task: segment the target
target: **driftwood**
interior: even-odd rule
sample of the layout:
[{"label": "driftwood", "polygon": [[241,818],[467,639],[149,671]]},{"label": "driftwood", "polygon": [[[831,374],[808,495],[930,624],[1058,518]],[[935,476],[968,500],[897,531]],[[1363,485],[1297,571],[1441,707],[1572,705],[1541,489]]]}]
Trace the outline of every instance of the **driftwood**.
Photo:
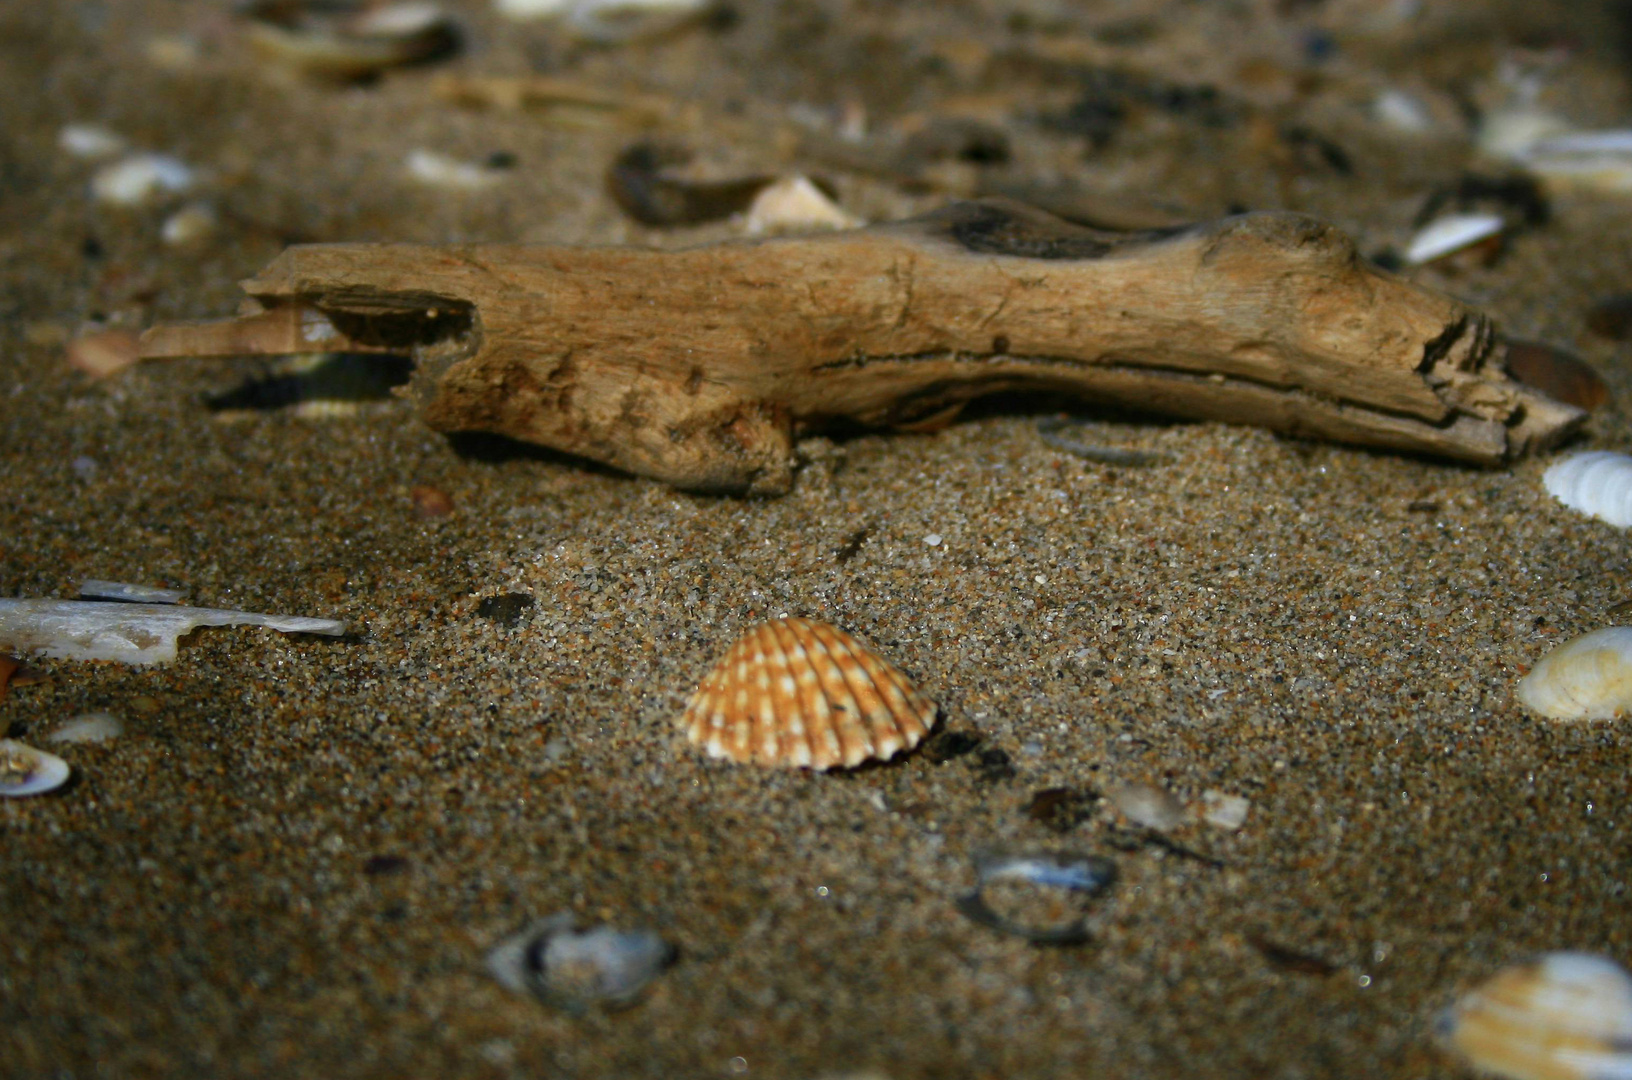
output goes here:
[{"label": "driftwood", "polygon": [[1502,463],[1568,435],[1585,414],[1506,377],[1504,345],[1487,318],[1455,300],[1385,273],[1358,257],[1352,241],[1332,227],[1291,213],[1250,214],[1174,231],[1122,234],[1084,229],[1010,202],[959,203],[920,219],[815,237],[728,243],[679,251],[503,245],[439,246],[341,244],[292,247],[244,286],[252,300],[244,317],[222,323],[155,327],[141,339],[144,357],[377,349],[415,352],[415,391],[426,422],[438,430],[498,432],[696,490],[774,495],[791,486],[794,436],[839,420],[903,427],[948,417],[970,399],[997,391],[1037,390],[1182,417],[1257,424],[1283,432],[1486,464]]}]

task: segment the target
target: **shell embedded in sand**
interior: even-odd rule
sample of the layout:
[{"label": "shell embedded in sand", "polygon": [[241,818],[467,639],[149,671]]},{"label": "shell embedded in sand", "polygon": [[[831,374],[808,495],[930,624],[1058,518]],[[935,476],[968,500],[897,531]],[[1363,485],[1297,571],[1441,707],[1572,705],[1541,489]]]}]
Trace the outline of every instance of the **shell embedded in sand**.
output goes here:
[{"label": "shell embedded in sand", "polygon": [[1632,975],[1607,958],[1586,953],[1554,952],[1505,969],[1464,995],[1439,1020],[1436,1033],[1442,1045],[1481,1072],[1514,1080],[1591,1080],[1632,1075]]},{"label": "shell embedded in sand", "polygon": [[1632,712],[1632,627],[1607,627],[1567,641],[1546,654],[1518,684],[1516,693],[1520,702],[1531,710],[1549,718],[1563,720],[1613,719]]},{"label": "shell embedded in sand", "polygon": [[1608,451],[1592,451],[1574,455],[1552,466],[1544,473],[1543,482],[1546,490],[1566,506],[1621,528],[1632,526],[1632,456]]},{"label": "shell embedded in sand", "polygon": [[67,762],[57,756],[9,739],[0,739],[0,796],[19,797],[45,793],[61,786],[70,777],[71,769]]},{"label": "shell embedded in sand", "polygon": [[829,624],[801,618],[784,618],[760,624],[743,635],[700,683],[681,720],[689,739],[715,757],[778,766],[823,769],[854,766],[870,759],[884,760],[919,743],[933,725],[937,707],[915,688],[908,678],[859,639]]}]

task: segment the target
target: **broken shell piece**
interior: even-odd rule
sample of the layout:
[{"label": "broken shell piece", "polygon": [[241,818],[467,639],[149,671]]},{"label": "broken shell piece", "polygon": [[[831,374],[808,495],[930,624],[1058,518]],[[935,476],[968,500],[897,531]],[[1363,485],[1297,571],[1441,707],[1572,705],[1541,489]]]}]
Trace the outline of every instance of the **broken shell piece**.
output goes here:
[{"label": "broken shell piece", "polygon": [[1476,1070],[1511,1080],[1596,1080],[1632,1076],[1632,978],[1621,966],[1602,956],[1575,952],[1554,952],[1505,969],[1461,997],[1436,1023],[1436,1036],[1443,1047]]},{"label": "broken shell piece", "polygon": [[1607,193],[1632,193],[1632,129],[1611,130],[1562,133],[1539,139],[1526,149],[1522,159],[1526,168],[1553,187],[1571,187]]},{"label": "broken shell piece", "polygon": [[488,188],[502,180],[506,175],[508,169],[487,164],[460,160],[428,149],[419,148],[411,151],[406,157],[404,167],[409,178],[430,186],[471,191]]},{"label": "broken shell piece", "polygon": [[857,228],[863,224],[863,220],[846,212],[818,186],[802,174],[778,180],[760,191],[749,206],[746,219],[746,231],[751,235]]},{"label": "broken shell piece", "polygon": [[307,75],[343,80],[364,78],[390,67],[442,57],[458,48],[458,34],[451,20],[433,3],[409,2],[380,5],[317,3],[304,0],[258,0],[243,12],[250,21],[247,33],[251,45],[263,58]]},{"label": "broken shell piece", "polygon": [[1607,627],[1564,642],[1545,655],[1518,683],[1516,694],[1522,705],[1550,719],[1569,720],[1615,719],[1632,710],[1632,627]]},{"label": "broken shell piece", "polygon": [[1088,940],[1086,901],[1112,885],[1117,875],[1115,864],[1102,857],[1073,853],[1035,852],[1027,853],[990,853],[976,858],[977,890],[957,900],[958,911],[973,921],[990,928],[1040,944],[1076,944]]},{"label": "broken shell piece", "polygon": [[1408,264],[1421,265],[1444,257],[1501,234],[1506,227],[1504,219],[1496,214],[1454,214],[1439,218],[1420,229],[1413,238],[1404,256]]},{"label": "broken shell piece", "polygon": [[213,206],[204,202],[195,202],[183,207],[164,221],[160,230],[161,239],[168,245],[175,247],[183,247],[208,238],[218,226],[219,218]]},{"label": "broken shell piece", "polygon": [[581,1013],[596,1005],[618,1007],[633,1003],[656,975],[673,962],[677,951],[652,930],[618,931],[604,926],[580,932],[575,930],[573,914],[564,911],[498,943],[486,956],[486,969],[499,983],[518,993],[531,993],[547,1003],[573,1013]]},{"label": "broken shell piece", "polygon": [[936,707],[904,675],[861,640],[832,625],[803,618],[784,618],[758,625],[740,637],[696,689],[680,722],[691,742],[705,748],[710,756],[774,766],[825,769],[856,766],[867,760],[887,760],[897,752],[915,747],[935,723]]},{"label": "broken shell piece", "polygon": [[58,145],[61,150],[73,157],[85,160],[95,160],[114,156],[124,152],[127,147],[127,140],[104,127],[93,124],[66,124],[58,133]]},{"label": "broken shell piece", "polygon": [[1543,475],[1544,488],[1565,506],[1621,528],[1632,527],[1632,456],[1608,451],[1592,451],[1574,455],[1549,467]]},{"label": "broken shell piece", "polygon": [[1182,824],[1186,818],[1183,804],[1168,791],[1154,785],[1142,783],[1119,784],[1108,792],[1108,797],[1115,808],[1134,825],[1161,831],[1168,831]]},{"label": "broken shell piece", "polygon": [[1230,794],[1209,788],[1202,793],[1201,808],[1202,819],[1208,824],[1221,829],[1234,831],[1242,827],[1247,819],[1250,808],[1250,802],[1246,797]]},{"label": "broken shell piece", "polygon": [[108,600],[126,602],[164,604],[178,604],[187,597],[184,591],[137,584],[114,582],[95,579],[87,579],[81,583],[78,592],[79,599]]},{"label": "broken shell piece", "polygon": [[69,777],[71,770],[66,761],[51,754],[9,739],[0,739],[0,796],[19,797],[44,793],[61,786]]},{"label": "broken shell piece", "polygon": [[107,713],[88,713],[69,720],[48,736],[46,740],[55,743],[99,743],[113,739],[124,733],[124,725],[117,717]]},{"label": "broken shell piece", "polygon": [[160,195],[184,192],[194,185],[197,177],[191,168],[175,157],[154,153],[139,153],[124,158],[99,170],[91,179],[91,193],[97,201],[122,206],[138,206]]},{"label": "broken shell piece", "polygon": [[107,660],[133,664],[148,664],[175,660],[179,637],[199,627],[239,625],[265,626],[286,633],[312,633],[337,636],[345,632],[345,623],[335,620],[165,605],[30,599],[0,599],[0,647],[18,654],[77,660]]}]

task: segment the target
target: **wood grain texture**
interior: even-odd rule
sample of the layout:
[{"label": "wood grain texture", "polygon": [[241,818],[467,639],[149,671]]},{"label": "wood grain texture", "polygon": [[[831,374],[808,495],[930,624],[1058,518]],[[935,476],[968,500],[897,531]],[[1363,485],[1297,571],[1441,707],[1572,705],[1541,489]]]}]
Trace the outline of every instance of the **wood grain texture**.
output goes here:
[{"label": "wood grain texture", "polygon": [[[1410,283],[1366,263],[1341,231],[1294,213],[1258,213],[1162,232],[1116,233],[1085,229],[1004,200],[952,204],[926,217],[848,232],[667,251],[536,246],[311,245],[290,248],[244,287],[263,312],[291,307],[323,313],[342,337],[365,347],[414,347],[419,363],[414,385],[427,423],[443,431],[486,431],[534,442],[694,490],[776,495],[791,487],[794,437],[841,419],[882,426],[908,426],[995,391],[1038,390],[1181,417],[1258,424],[1281,432],[1494,465],[1565,437],[1585,414],[1506,377],[1503,345],[1487,317],[1449,297]],[[152,330],[146,355],[186,353],[184,328]],[[203,327],[199,340],[239,340],[232,334]]]}]

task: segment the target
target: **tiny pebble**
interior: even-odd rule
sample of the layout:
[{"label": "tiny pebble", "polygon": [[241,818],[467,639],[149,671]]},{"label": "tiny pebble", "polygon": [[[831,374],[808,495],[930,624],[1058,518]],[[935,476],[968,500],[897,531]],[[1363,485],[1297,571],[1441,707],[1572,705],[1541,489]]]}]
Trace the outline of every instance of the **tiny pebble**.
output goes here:
[{"label": "tiny pebble", "polygon": [[92,457],[80,455],[71,462],[71,467],[76,477],[82,482],[91,482],[95,477],[98,470],[98,464]]},{"label": "tiny pebble", "polygon": [[124,725],[117,717],[107,713],[87,713],[66,722],[47,737],[46,741],[54,743],[99,743],[118,737],[124,733]]},{"label": "tiny pebble", "polygon": [[934,547],[940,545],[943,539],[941,535],[937,533],[931,533],[924,537],[924,543],[928,546]]},{"label": "tiny pebble", "polygon": [[454,512],[454,504],[452,498],[440,489],[427,485],[417,485],[411,489],[410,494],[415,515],[425,520],[447,517]]}]

